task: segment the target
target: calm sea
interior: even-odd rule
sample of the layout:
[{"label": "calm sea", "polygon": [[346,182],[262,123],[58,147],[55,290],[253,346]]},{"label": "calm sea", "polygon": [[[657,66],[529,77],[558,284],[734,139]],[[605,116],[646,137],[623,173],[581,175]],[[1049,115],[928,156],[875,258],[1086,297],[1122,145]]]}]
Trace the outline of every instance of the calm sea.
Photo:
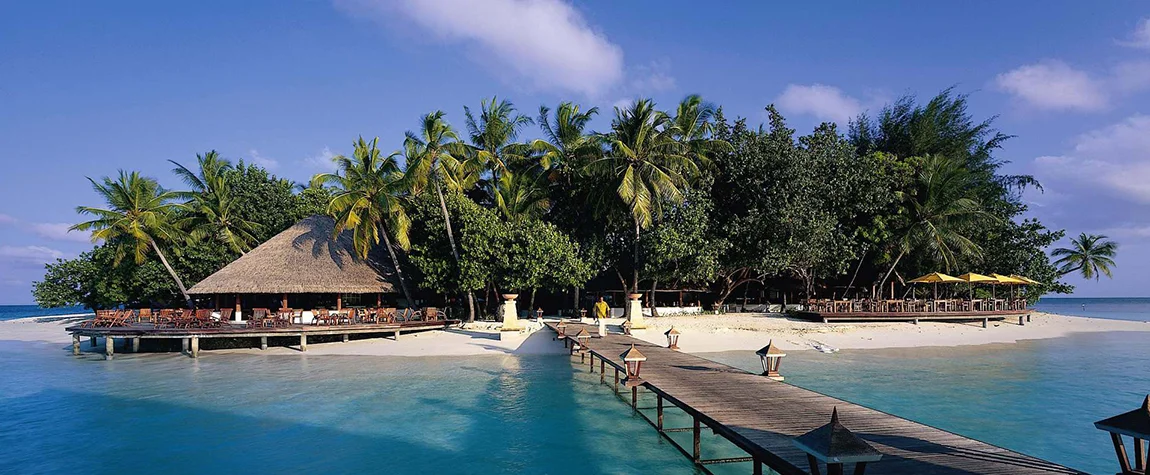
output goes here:
[{"label": "calm sea", "polygon": [[[224,473],[282,471],[503,474],[696,473],[688,462],[598,381],[598,376],[572,366],[566,356],[384,357],[207,354],[196,360],[173,354],[118,355],[111,363],[92,353],[73,358],[67,345],[0,341],[0,469],[0,473],[65,473],[82,466],[85,473]],[[1093,428],[1092,422],[1136,407],[1150,390],[1150,332],[1077,334],[1064,338],[972,347],[842,351],[838,353],[791,352],[782,364],[788,382],[1094,473],[1116,472],[1107,435]],[[1081,307],[1117,318],[1147,320],[1148,312],[1131,303],[1089,299],[1044,299],[1042,306]],[[708,357],[753,371],[759,364],[751,352],[726,352]],[[705,458],[742,455],[715,435],[703,442]],[[718,473],[748,473],[748,466],[718,466]],[[668,425],[688,423],[668,411]]]},{"label": "calm sea", "polygon": [[0,305],[0,321],[39,316],[52,316],[82,314],[92,313],[91,311],[81,306],[69,307],[49,308],[45,309],[35,305]]},{"label": "calm sea", "polygon": [[1046,312],[1067,315],[1114,319],[1142,321],[1150,321],[1150,298],[1043,298],[1034,306],[1039,310]]}]

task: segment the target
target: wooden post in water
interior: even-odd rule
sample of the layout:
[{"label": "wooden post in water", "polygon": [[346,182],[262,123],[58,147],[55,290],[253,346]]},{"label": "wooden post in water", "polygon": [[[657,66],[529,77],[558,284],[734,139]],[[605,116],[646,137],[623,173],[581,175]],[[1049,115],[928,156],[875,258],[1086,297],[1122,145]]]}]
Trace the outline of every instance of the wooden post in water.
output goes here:
[{"label": "wooden post in water", "polygon": [[604,383],[605,381],[605,360],[601,358],[600,361],[600,383]]},{"label": "wooden post in water", "polygon": [[110,336],[105,336],[105,360],[112,360],[114,357],[114,339]]},{"label": "wooden post in water", "polygon": [[637,410],[638,387],[639,386],[632,386],[631,391],[632,395],[631,400],[631,405],[633,409],[633,410]]},{"label": "wooden post in water", "polygon": [[619,376],[619,372],[618,368],[615,368],[614,377],[614,384],[613,390],[617,395],[618,390]]},{"label": "wooden post in water", "polygon": [[190,338],[191,350],[191,354],[192,358],[198,358],[199,354],[199,336],[193,336]]},{"label": "wooden post in water", "polygon": [[97,337],[95,336],[90,336],[89,339],[90,347],[95,348],[97,345]]},{"label": "wooden post in water", "polygon": [[260,349],[262,350],[266,350],[268,345],[268,337],[264,336],[260,338]]},{"label": "wooden post in water", "polygon": [[80,338],[79,334],[73,334],[73,340],[72,349],[74,355],[81,355],[80,346]]},{"label": "wooden post in water", "polygon": [[753,475],[763,475],[762,466],[762,462],[756,457],[752,457],[753,469]]},{"label": "wooden post in water", "polygon": [[181,353],[189,353],[190,351],[190,340],[187,338],[182,338],[181,341]]},{"label": "wooden post in water", "polygon": [[[301,333],[300,338],[300,351],[304,352],[307,351],[307,334],[305,333]],[[398,336],[398,331],[397,334]]]},{"label": "wooden post in water", "polygon": [[589,372],[592,373],[594,372],[594,362],[595,357],[594,354],[591,354],[589,360]]},{"label": "wooden post in water", "polygon": [[984,328],[988,328],[988,326],[989,318],[984,318],[982,323],[982,327]]},{"label": "wooden post in water", "polygon": [[656,393],[657,401],[657,429],[661,434],[663,431],[663,424],[664,420],[663,407],[663,399],[660,393]]},{"label": "wooden post in water", "polygon": [[692,430],[693,436],[693,446],[692,459],[697,465],[701,458],[701,431],[699,419],[697,415],[693,415],[693,426]]},{"label": "wooden post in water", "polygon": [[135,337],[131,339],[131,350],[134,354],[139,352],[141,338],[139,337]]}]

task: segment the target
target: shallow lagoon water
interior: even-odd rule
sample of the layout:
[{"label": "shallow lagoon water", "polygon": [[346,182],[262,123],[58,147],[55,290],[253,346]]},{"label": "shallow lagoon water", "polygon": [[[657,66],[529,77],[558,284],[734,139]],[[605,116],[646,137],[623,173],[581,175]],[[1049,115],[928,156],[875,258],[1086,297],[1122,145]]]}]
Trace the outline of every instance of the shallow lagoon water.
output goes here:
[{"label": "shallow lagoon water", "polygon": [[[843,350],[832,355],[809,351],[790,352],[780,368],[789,383],[1082,470],[1103,474],[1118,471],[1109,435],[1092,427],[1095,421],[1138,407],[1150,391],[1150,332],[1115,332],[1076,334],[1063,338],[1025,341],[1020,343],[973,346],[874,350]],[[708,353],[709,358],[749,370],[759,368],[758,358],[751,352]]]},{"label": "shallow lagoon water", "polygon": [[[0,341],[0,473],[230,473],[266,471],[504,474],[696,473],[692,465],[598,380],[599,376],[562,355],[441,357],[424,358],[206,353],[198,361],[176,354],[122,354],[110,363],[94,352],[73,358],[67,345]],[[1108,437],[1091,426],[1096,420],[1134,408],[1150,390],[1150,333],[1090,333],[1007,345],[885,350],[845,350],[835,354],[792,351],[782,363],[787,382],[1094,473],[1112,473],[1115,469]],[[744,455],[720,438],[704,430],[703,458]],[[759,366],[752,352],[726,352],[703,356],[750,370]],[[689,427],[689,418],[669,409],[667,427]],[[749,473],[748,463],[715,467],[717,473]],[[690,433],[675,433],[680,443],[689,447]],[[646,395],[639,406],[653,407],[653,397]]]},{"label": "shallow lagoon water", "polygon": [[[0,470],[4,473],[271,473],[461,473],[465,474],[694,473],[694,467],[622,403],[612,399],[610,387],[598,385],[598,376],[578,372],[566,356],[429,358],[206,354],[196,361],[176,354],[119,355],[108,363],[94,353],[75,358],[56,344],[0,342]],[[645,450],[631,451],[637,443]]]}]

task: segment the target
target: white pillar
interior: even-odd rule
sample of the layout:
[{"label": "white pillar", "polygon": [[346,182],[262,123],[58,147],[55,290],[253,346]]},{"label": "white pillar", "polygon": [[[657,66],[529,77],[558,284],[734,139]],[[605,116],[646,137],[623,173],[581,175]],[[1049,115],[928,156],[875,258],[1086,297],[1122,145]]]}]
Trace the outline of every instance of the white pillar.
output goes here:
[{"label": "white pillar", "polygon": [[516,299],[519,294],[503,294],[504,302],[501,309],[503,324],[500,331],[519,331],[523,328],[518,324]]},{"label": "white pillar", "polygon": [[631,330],[645,329],[646,327],[642,313],[642,304],[641,300],[642,294],[638,293],[628,295],[627,305],[625,313],[628,321],[631,321]]}]

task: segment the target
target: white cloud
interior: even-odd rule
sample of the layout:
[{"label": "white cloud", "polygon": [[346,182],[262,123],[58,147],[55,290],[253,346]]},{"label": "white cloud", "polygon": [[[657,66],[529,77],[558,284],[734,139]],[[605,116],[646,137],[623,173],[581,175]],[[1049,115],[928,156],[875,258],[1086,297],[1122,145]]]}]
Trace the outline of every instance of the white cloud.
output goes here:
[{"label": "white cloud", "polygon": [[631,74],[633,78],[630,82],[630,86],[633,91],[640,95],[650,95],[650,94],[670,91],[676,88],[677,84],[675,78],[669,74],[669,66],[666,62],[660,61],[654,61],[648,64],[636,67]]},{"label": "white cloud", "polygon": [[1050,60],[1033,64],[1025,65],[997,76],[994,82],[999,89],[1013,95],[1023,102],[1038,109],[1057,110],[1098,110],[1106,107],[1108,100],[1103,82],[1092,77],[1087,73],[1073,68],[1061,61]]},{"label": "white cloud", "polygon": [[4,245],[0,247],[0,261],[5,261],[13,264],[25,266],[37,266],[54,261],[64,257],[64,253],[57,250],[42,246],[12,246]]},{"label": "white cloud", "polygon": [[318,170],[322,172],[332,172],[336,171],[336,166],[332,159],[335,155],[328,147],[324,147],[322,151],[315,155],[307,157],[303,160],[306,167],[313,170]]},{"label": "white cloud", "polygon": [[1085,192],[1092,194],[1102,193],[1112,195],[1124,200],[1144,205],[1150,204],[1150,116],[1134,115],[1121,122],[1083,134],[1077,138],[1073,149],[1070,153],[1060,156],[1046,156],[1035,158],[1034,163],[1038,168],[1037,173],[1059,180],[1064,186],[1085,188]]},{"label": "white cloud", "polygon": [[1150,18],[1143,18],[1138,24],[1135,29],[1126,40],[1118,40],[1117,43],[1123,46],[1142,49],[1150,49]]},{"label": "white cloud", "polygon": [[68,232],[72,224],[64,223],[31,223],[29,226],[34,233],[42,238],[61,241],[82,242],[86,243],[91,242],[89,233],[83,232]]},{"label": "white cloud", "polygon": [[17,220],[13,217],[9,215],[4,214],[0,214],[0,224],[12,224],[16,223]]},{"label": "white cloud", "polygon": [[1150,239],[1150,225],[1143,225],[1128,224],[1099,230],[1097,234],[1102,234],[1112,238],[1125,240],[1138,239],[1136,240]]},{"label": "white cloud", "polygon": [[574,91],[593,97],[603,94],[623,79],[623,52],[601,33],[591,28],[578,10],[564,0],[488,0],[480,2],[463,0],[403,0],[391,2],[382,0],[336,0],[336,5],[350,14],[372,18],[390,25],[400,16],[446,41],[465,44],[470,47],[482,64],[498,63],[500,70],[512,72],[516,82],[530,81],[539,89]]},{"label": "white cloud", "polygon": [[250,149],[249,154],[251,163],[257,165],[270,171],[274,170],[279,167],[279,162],[277,160],[267,157],[262,156],[256,149]]},{"label": "white cloud", "polygon": [[803,85],[789,84],[782,93],[774,100],[780,109],[787,112],[810,115],[824,121],[832,121],[844,124],[855,118],[863,111],[863,107],[859,100],[845,94],[840,88],[821,84]]},{"label": "white cloud", "polygon": [[1136,92],[1150,88],[1150,61],[1127,61],[1115,65],[1112,71],[1110,82],[1112,87],[1121,92]]}]

